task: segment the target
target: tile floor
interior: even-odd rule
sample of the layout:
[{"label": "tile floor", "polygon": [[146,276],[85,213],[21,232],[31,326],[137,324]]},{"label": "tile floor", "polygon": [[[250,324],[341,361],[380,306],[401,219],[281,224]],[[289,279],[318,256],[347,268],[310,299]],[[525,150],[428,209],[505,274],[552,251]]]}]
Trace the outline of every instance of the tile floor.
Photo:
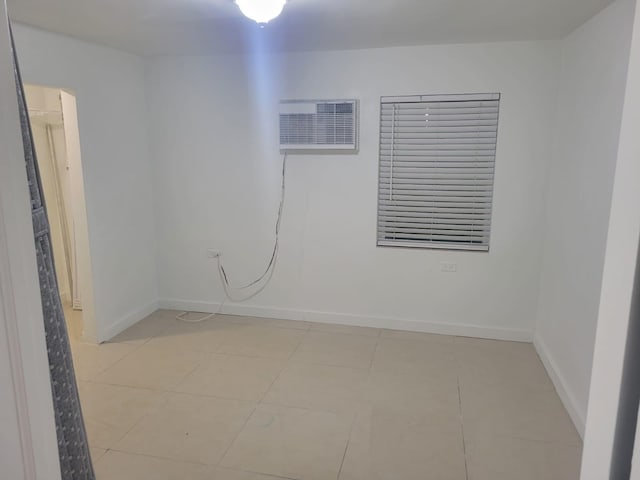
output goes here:
[{"label": "tile floor", "polygon": [[96,346],[73,342],[72,346],[90,444],[98,480],[156,479],[161,480],[329,480],[578,480],[582,443],[531,345],[406,332],[221,315],[203,323],[176,322],[174,311],[158,311],[106,344]]},{"label": "tile floor", "polygon": [[83,323],[82,310],[74,310],[71,305],[72,304],[62,301],[63,305],[63,309],[66,321],[68,333],[71,341],[80,341],[82,334]]}]

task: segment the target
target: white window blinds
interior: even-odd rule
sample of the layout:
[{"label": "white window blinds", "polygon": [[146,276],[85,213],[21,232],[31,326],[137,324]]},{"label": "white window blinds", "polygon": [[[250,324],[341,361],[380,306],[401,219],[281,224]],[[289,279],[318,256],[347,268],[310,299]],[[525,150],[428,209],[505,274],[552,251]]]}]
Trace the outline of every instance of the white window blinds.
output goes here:
[{"label": "white window blinds", "polygon": [[489,250],[495,158],[500,94],[473,94],[399,97],[381,97],[378,217],[377,244],[383,246],[418,247],[475,250]]}]

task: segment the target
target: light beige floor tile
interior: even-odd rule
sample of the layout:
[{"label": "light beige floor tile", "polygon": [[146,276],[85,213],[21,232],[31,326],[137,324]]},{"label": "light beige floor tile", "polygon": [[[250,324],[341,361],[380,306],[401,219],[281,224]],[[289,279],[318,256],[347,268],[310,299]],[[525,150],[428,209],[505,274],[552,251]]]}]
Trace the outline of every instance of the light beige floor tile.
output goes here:
[{"label": "light beige floor tile", "polygon": [[280,328],[297,329],[307,331],[310,327],[310,323],[305,321],[278,319],[259,317],[255,317],[235,315],[229,315],[223,314],[217,316],[218,320],[247,325],[262,326]]},{"label": "light beige floor tile", "polygon": [[97,480],[212,480],[217,479],[214,467],[209,466],[139,455],[135,455],[116,451],[108,451],[95,465],[96,476]]},{"label": "light beige floor tile", "polygon": [[80,341],[82,337],[83,326],[83,315],[81,310],[74,310],[69,303],[63,306],[64,315],[66,323],[68,335],[70,342],[72,343]]},{"label": "light beige floor tile", "polygon": [[221,466],[235,469],[252,471],[304,480],[335,480],[343,457],[351,426],[351,416],[317,411],[270,405],[260,405],[253,414],[240,434],[221,462]]},{"label": "light beige floor tile", "polygon": [[105,383],[157,389],[169,389],[174,387],[196,368],[206,358],[207,354],[202,352],[175,350],[144,345],[139,348],[97,376],[96,381]]},{"label": "light beige floor tile", "polygon": [[454,343],[455,337],[447,335],[434,334],[421,332],[415,332],[383,329],[380,337],[402,340],[417,340],[435,342],[450,344]]},{"label": "light beige floor tile", "polygon": [[372,364],[372,371],[396,374],[409,374],[431,378],[457,378],[457,370],[453,345],[437,342],[429,342],[418,340],[401,340],[393,338],[380,338]]},{"label": "light beige floor tile", "polygon": [[185,461],[208,464],[217,464],[254,409],[254,404],[242,401],[175,393],[167,393],[151,412],[132,428],[116,446],[117,450]]},{"label": "light beige floor tile", "polygon": [[229,355],[212,354],[173,390],[180,392],[244,400],[258,402],[267,391],[285,365],[285,360]]},{"label": "light beige floor tile", "polygon": [[216,351],[227,336],[238,330],[238,326],[231,324],[227,322],[214,319],[210,319],[205,321],[194,323],[177,321],[169,328],[159,335],[149,341],[147,345],[159,348],[180,350],[184,351],[189,350],[208,352],[212,352]]},{"label": "light beige floor tile", "polygon": [[526,343],[457,338],[455,348],[459,371],[460,379],[494,385],[517,385],[530,388],[553,390],[553,385],[532,344]]},{"label": "light beige floor tile", "polygon": [[454,376],[449,377],[435,376],[431,378],[416,375],[379,372],[371,372],[367,381],[363,398],[363,403],[368,406],[376,413],[386,415],[402,415],[417,418],[434,415],[449,419],[454,423],[459,422],[460,412],[460,405],[458,383]]},{"label": "light beige floor tile", "polygon": [[145,343],[150,339],[158,335],[169,328],[173,324],[175,320],[169,316],[153,313],[127,329],[110,340],[110,343],[128,343],[141,345]]},{"label": "light beige floor tile", "polygon": [[485,437],[478,441],[466,441],[466,449],[469,480],[578,480],[580,471],[581,448],[577,446],[568,446],[545,442],[540,442],[508,437]]},{"label": "light beige floor tile", "polygon": [[381,329],[376,328],[344,325],[324,323],[313,323],[311,326],[311,331],[318,332],[322,332],[346,334],[360,335],[374,337],[379,337]]},{"label": "light beige floor tile", "polygon": [[291,358],[292,361],[300,362],[365,369],[369,369],[378,338],[372,337],[334,333],[310,332],[304,338],[297,350]]},{"label": "light beige floor tile", "polygon": [[217,468],[215,472],[214,477],[210,480],[291,480],[284,477],[260,474],[260,473],[237,471],[239,470],[232,470],[224,468]]},{"label": "light beige floor tile", "polygon": [[339,478],[343,480],[466,480],[464,449],[460,423],[436,415],[419,419],[393,415],[381,415],[371,411],[362,411],[356,420]]},{"label": "light beige floor tile", "polygon": [[336,412],[355,411],[361,403],[368,374],[367,370],[301,363],[291,363],[280,375],[263,400],[263,402],[295,407]]},{"label": "light beige floor tile", "polygon": [[465,436],[470,442],[485,438],[499,436],[505,436],[533,440],[555,442],[570,445],[580,445],[580,439],[574,426],[555,391],[532,389],[528,388],[487,385],[461,380],[461,401]]},{"label": "light beige floor tile", "polygon": [[93,463],[97,462],[107,451],[106,449],[102,449],[97,447],[90,447],[90,455]]},{"label": "light beige floor tile", "polygon": [[288,359],[298,346],[302,338],[305,334],[305,330],[282,328],[266,327],[247,324],[236,323],[234,330],[228,332],[218,348],[216,349],[216,353],[241,355],[272,358]]},{"label": "light beige floor tile", "polygon": [[550,443],[545,445],[543,464],[547,466],[548,470],[547,477],[553,480],[579,480],[580,476],[581,464],[583,448],[582,445],[573,446]]},{"label": "light beige floor tile", "polygon": [[71,344],[71,349],[76,377],[80,380],[92,380],[99,374],[116,363],[137,348],[137,345],[123,344],[112,344],[106,343],[99,345],[76,342]]},{"label": "light beige floor tile", "polygon": [[[79,382],[82,404],[98,480],[141,478],[215,480],[335,479],[342,464],[340,480],[465,479],[461,447],[460,406],[466,443],[469,480],[577,480],[582,444],[532,345],[418,333],[223,315],[197,325],[174,321],[177,311],[160,311],[119,337],[122,342],[97,346],[73,342],[72,348],[78,377],[110,384]],[[113,384],[177,390],[184,393],[168,393]],[[196,464],[222,460],[219,468]],[[358,416],[347,449],[354,411]],[[253,402],[264,399],[252,415]],[[130,451],[131,455],[106,448]]]},{"label": "light beige floor tile", "polygon": [[79,382],[79,389],[82,408],[90,446],[106,449],[110,448],[128,432],[153,406],[160,399],[160,393],[152,390],[84,382]]}]

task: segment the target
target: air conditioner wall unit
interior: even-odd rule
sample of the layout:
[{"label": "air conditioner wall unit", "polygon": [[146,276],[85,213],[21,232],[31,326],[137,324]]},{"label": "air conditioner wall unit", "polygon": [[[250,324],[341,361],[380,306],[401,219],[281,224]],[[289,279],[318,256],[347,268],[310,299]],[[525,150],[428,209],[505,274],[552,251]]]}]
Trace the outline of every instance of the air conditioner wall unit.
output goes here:
[{"label": "air conditioner wall unit", "polygon": [[280,152],[311,153],[358,153],[358,100],[282,100],[280,104],[279,120],[280,130]]}]

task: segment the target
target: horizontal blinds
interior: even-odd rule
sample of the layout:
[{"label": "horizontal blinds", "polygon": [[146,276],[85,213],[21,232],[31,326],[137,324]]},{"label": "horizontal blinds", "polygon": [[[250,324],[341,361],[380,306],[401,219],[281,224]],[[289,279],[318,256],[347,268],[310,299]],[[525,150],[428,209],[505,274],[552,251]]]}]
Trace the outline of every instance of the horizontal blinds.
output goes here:
[{"label": "horizontal blinds", "polygon": [[383,97],[381,103],[377,245],[436,247],[481,250],[488,250],[490,231],[499,105],[499,94],[477,95],[464,95],[393,97]]}]

